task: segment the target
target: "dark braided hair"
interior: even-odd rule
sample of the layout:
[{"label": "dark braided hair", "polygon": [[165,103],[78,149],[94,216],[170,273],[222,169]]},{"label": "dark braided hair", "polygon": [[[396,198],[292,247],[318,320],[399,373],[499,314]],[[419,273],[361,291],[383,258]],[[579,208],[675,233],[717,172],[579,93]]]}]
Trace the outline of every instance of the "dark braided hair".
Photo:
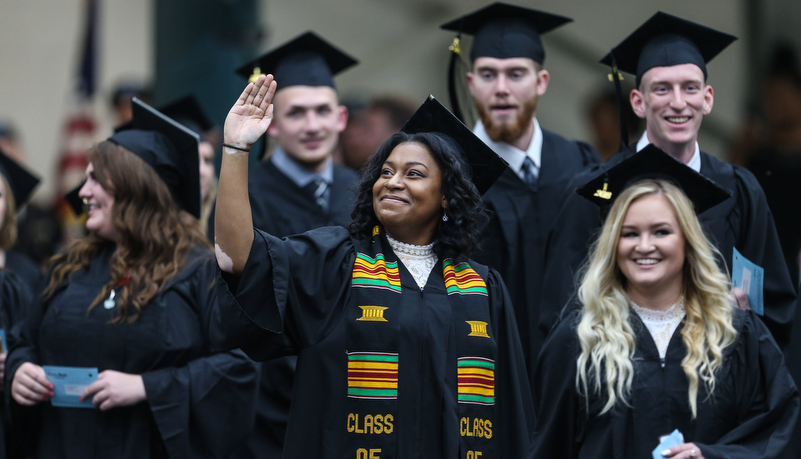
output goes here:
[{"label": "dark braided hair", "polygon": [[394,149],[401,143],[416,143],[425,147],[435,160],[442,174],[441,180],[443,191],[447,201],[447,222],[440,221],[435,232],[435,250],[440,259],[451,258],[458,262],[465,261],[471,252],[478,244],[485,217],[480,195],[472,181],[469,168],[453,139],[441,133],[426,133],[408,134],[404,132],[398,132],[385,141],[371,157],[362,172],[362,179],[358,186],[356,203],[352,215],[349,231],[354,238],[363,239],[371,237],[373,227],[379,223],[373,207],[373,186],[380,176],[384,163]]}]

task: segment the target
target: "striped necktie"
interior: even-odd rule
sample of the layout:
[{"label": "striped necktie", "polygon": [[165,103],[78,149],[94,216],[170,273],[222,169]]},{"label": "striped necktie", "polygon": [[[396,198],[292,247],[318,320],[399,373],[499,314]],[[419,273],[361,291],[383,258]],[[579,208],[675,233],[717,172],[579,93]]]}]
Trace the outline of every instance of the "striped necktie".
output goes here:
[{"label": "striped necktie", "polygon": [[524,183],[525,183],[531,187],[535,187],[537,183],[538,176],[536,167],[532,159],[528,156],[526,156],[522,166],[523,178]]},{"label": "striped necktie", "polygon": [[316,177],[310,185],[314,191],[314,198],[317,204],[322,208],[327,211],[328,209],[328,201],[326,196],[326,192],[328,187],[328,183],[320,177]]}]

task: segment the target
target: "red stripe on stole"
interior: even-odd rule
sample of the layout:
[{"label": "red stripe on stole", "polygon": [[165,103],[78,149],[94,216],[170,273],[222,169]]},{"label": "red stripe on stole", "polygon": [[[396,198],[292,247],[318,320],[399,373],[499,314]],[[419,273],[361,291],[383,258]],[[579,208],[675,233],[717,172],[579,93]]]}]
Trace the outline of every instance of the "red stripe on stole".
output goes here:
[{"label": "red stripe on stole", "polygon": [[362,266],[354,266],[354,274],[359,273],[364,273],[372,276],[377,274],[386,275],[389,279],[398,280],[400,279],[399,273],[398,271],[386,269],[382,267],[381,268],[369,269]]}]

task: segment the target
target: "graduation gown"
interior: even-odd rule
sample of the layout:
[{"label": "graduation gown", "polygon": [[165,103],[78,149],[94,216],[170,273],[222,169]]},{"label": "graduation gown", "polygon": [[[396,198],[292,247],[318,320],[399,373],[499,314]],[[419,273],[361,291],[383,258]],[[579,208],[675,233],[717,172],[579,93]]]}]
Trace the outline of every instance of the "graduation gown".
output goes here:
[{"label": "graduation gown", "polygon": [[[268,158],[249,171],[248,186],[254,227],[280,237],[303,233],[309,230],[325,226],[346,226],[350,223],[353,204],[353,194],[350,189],[358,182],[358,175],[350,169],[334,164],[333,182],[329,187],[329,207],[327,211],[318,204],[309,190],[300,187],[281,171]],[[295,356],[286,356],[259,363],[260,371],[259,396],[255,426],[245,445],[235,454],[235,458],[281,458],[294,380]],[[213,213],[209,230],[213,231]]]},{"label": "graduation gown", "polygon": [[[11,332],[12,327],[22,320],[33,298],[32,291],[24,280],[14,272],[6,270],[0,270],[0,329],[4,330],[6,337],[6,343],[9,347],[14,341]],[[3,396],[0,400],[0,415],[2,419],[0,423],[0,459],[11,456],[8,449],[11,436],[8,434],[10,415],[8,408],[8,397]],[[0,352],[7,353],[8,349],[3,348]]]},{"label": "graduation gown", "polygon": [[600,157],[592,148],[584,144],[567,140],[552,132],[543,130],[543,140],[540,173],[535,187],[529,187],[514,171],[507,169],[484,196],[483,202],[490,215],[490,220],[483,232],[480,249],[473,257],[479,262],[495,268],[501,275],[508,287],[515,311],[528,369],[532,371],[544,337],[533,333],[539,320],[539,302],[541,295],[546,244],[561,205],[561,199],[565,194],[572,178],[581,171],[600,162]]},{"label": "graduation gown", "polygon": [[[447,295],[442,259],[432,271],[425,287],[422,291],[400,262],[395,282],[382,284],[394,294],[381,287],[358,288],[355,261],[369,242],[353,240],[344,228],[327,227],[281,240],[257,230],[248,262],[240,278],[231,277],[218,285],[220,314],[217,338],[230,347],[239,346],[255,360],[289,353],[298,354],[295,385],[283,457],[297,458],[336,457],[427,458],[458,458],[470,454],[459,444],[469,439],[485,457],[525,457],[530,440],[532,405],[514,315],[503,283],[495,270],[488,269],[486,281],[488,309],[465,311],[462,296]],[[457,402],[457,362],[460,356],[458,343],[466,340],[495,348],[493,418],[490,424],[472,416],[459,416],[465,404]],[[395,340],[395,360],[398,364],[392,400],[365,400],[351,393],[353,351],[382,351],[379,341]],[[396,295],[397,308],[391,308],[362,322],[371,306],[352,305],[354,295]],[[464,314],[484,322],[485,328],[479,336],[470,337],[471,327],[456,318]],[[384,246],[383,257],[387,266],[397,260],[383,236],[376,236]],[[377,331],[374,327],[385,327],[368,339],[360,334]],[[384,304],[367,296],[364,304]],[[388,418],[391,431],[386,431]]]},{"label": "graduation gown", "polygon": [[43,276],[42,270],[32,259],[20,252],[12,250],[6,252],[6,259],[5,268],[9,271],[14,272],[32,291],[36,291]]},{"label": "graduation gown", "polygon": [[190,254],[182,270],[165,284],[161,292],[145,306],[135,323],[109,324],[117,315],[116,308],[106,310],[102,302],[87,313],[87,307],[110,278],[109,261],[115,246],[107,244],[85,270],[75,272],[47,301],[37,300],[23,327],[14,328],[21,341],[11,349],[6,365],[8,391],[14,374],[22,363],[99,368],[99,372],[109,369],[142,376],[148,400],[132,406],[115,408],[102,412],[97,409],[57,408],[46,402],[27,409],[12,402],[22,413],[40,409],[39,426],[24,426],[29,434],[36,433],[37,458],[224,458],[252,427],[257,375],[252,364],[241,352],[214,352],[207,335],[214,299],[215,260],[206,249],[197,249]]},{"label": "graduation gown", "polygon": [[653,339],[634,311],[629,316],[635,334],[634,376],[628,407],[620,403],[610,412],[599,414],[607,398],[592,393],[587,404],[576,388],[576,360],[580,352],[576,329],[579,314],[573,313],[560,323],[546,342],[538,363],[537,378],[534,383],[537,423],[532,446],[534,459],[569,458],[647,458],[659,444],[659,437],[677,429],[683,434],[685,442],[695,442],[706,459],[775,458],[785,446],[798,416],[800,402],[798,392],[784,364],[781,353],[763,323],[750,311],[734,310],[734,323],[739,338],[724,351],[724,363],[717,373],[714,393],[709,397],[703,382],[699,383],[696,419],[692,419],[688,397],[688,382],[680,363],[687,353],[681,335],[682,325],[674,332],[668,347],[663,368]]},{"label": "graduation gown", "polygon": [[764,190],[767,202],[774,216],[777,232],[792,281],[794,285],[799,285],[799,267],[798,258],[801,247],[801,197],[801,152],[782,152],[772,148],[766,148],[753,153],[748,169],[752,171]]},{"label": "graduation gown", "polygon": [[[701,173],[732,193],[732,197],[698,216],[707,238],[721,252],[723,259],[718,261],[721,268],[730,273],[734,247],[750,261],[764,268],[764,315],[762,319],[781,348],[785,348],[789,341],[796,300],[796,287],[792,284],[782,253],[772,215],[762,190],[754,176],[744,168],[729,164],[701,151]],[[545,337],[562,309],[575,294],[580,267],[588,255],[590,246],[597,238],[603,223],[600,208],[571,191],[636,152],[626,149],[618,153],[606,163],[575,178],[569,192],[563,198],[564,204],[557,218],[556,231],[552,232],[546,256],[545,287],[542,291],[541,315],[538,326],[540,335]]]}]

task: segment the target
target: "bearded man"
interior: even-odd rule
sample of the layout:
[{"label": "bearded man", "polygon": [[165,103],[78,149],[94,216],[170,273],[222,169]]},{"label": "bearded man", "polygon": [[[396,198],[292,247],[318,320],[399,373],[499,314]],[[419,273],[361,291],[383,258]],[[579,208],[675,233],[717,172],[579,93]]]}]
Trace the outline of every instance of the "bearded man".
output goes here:
[{"label": "bearded man", "polygon": [[538,311],[541,292],[546,244],[571,177],[580,171],[601,162],[597,153],[588,145],[567,140],[556,134],[542,129],[536,117],[537,99],[545,94],[550,80],[550,73],[543,68],[545,54],[540,35],[562,25],[572,19],[527,8],[500,3],[496,3],[443,25],[444,29],[475,35],[471,51],[472,70],[466,74],[466,81],[479,116],[473,132],[509,163],[510,167],[484,196],[484,204],[492,216],[484,232],[480,253],[473,258],[498,270],[502,275],[512,297],[530,377],[533,371],[542,340],[533,332],[539,320]]}]

